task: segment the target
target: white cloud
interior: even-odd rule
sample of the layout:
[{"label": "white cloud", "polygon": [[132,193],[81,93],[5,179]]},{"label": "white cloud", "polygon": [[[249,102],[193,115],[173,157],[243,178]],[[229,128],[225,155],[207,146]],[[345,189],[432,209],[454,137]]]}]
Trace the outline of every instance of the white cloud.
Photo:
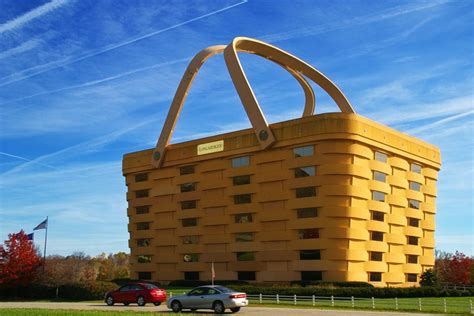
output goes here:
[{"label": "white cloud", "polygon": [[49,2],[34,9],[24,14],[6,22],[0,25],[0,34],[16,29],[26,24],[35,19],[40,17],[61,7],[68,3],[66,0],[54,0]]},{"label": "white cloud", "polygon": [[0,59],[2,59],[26,52],[35,48],[40,44],[40,41],[39,41],[35,39],[31,39],[13,48],[0,52]]}]

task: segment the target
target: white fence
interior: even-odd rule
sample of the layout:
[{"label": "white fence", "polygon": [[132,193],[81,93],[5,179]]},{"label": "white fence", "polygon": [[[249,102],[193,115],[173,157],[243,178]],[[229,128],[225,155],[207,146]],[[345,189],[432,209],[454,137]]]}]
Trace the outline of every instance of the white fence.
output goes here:
[{"label": "white fence", "polygon": [[280,295],[269,295],[260,294],[256,295],[246,295],[251,302],[259,304],[273,304],[296,305],[320,307],[336,307],[368,309],[407,310],[449,312],[463,312],[474,313],[472,298],[459,298],[459,301],[442,298],[372,298],[339,297],[329,296],[331,297],[314,296]]}]

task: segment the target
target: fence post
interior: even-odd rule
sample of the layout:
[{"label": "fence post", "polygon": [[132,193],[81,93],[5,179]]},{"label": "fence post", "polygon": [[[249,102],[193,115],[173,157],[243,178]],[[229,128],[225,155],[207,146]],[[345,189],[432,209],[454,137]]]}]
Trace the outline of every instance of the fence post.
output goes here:
[{"label": "fence post", "polygon": [[312,305],[315,306],[315,295],[312,295]]},{"label": "fence post", "polygon": [[420,297],[419,300],[419,311],[422,311],[422,302]]},{"label": "fence post", "polygon": [[444,312],[447,313],[447,309],[446,298],[444,298],[443,301],[444,308]]},{"label": "fence post", "polygon": [[470,304],[470,311],[472,315],[474,313],[472,299],[469,300]]},{"label": "fence post", "polygon": [[294,305],[297,305],[297,296],[295,293],[294,298]]},{"label": "fence post", "polygon": [[170,291],[170,296],[169,294],[170,298],[174,296],[173,295],[172,291]]},{"label": "fence post", "polygon": [[396,296],[395,299],[395,309],[398,310],[399,308],[398,302],[398,298]]},{"label": "fence post", "polygon": [[355,306],[354,296],[351,296],[351,305],[353,309]]},{"label": "fence post", "polygon": [[334,300],[334,296],[331,296],[331,306],[334,307],[335,305]]},{"label": "fence post", "polygon": [[276,299],[278,305],[280,302],[279,298],[279,294],[276,294]]},{"label": "fence post", "polygon": [[260,292],[259,297],[259,302],[261,305],[262,301],[262,295]]},{"label": "fence post", "polygon": [[372,308],[375,309],[375,300],[373,296],[372,299]]}]

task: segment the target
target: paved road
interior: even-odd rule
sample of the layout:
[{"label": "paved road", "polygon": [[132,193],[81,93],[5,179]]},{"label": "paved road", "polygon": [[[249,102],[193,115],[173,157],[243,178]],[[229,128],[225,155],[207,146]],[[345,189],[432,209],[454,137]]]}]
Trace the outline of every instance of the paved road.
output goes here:
[{"label": "paved road", "polygon": [[[38,302],[0,302],[0,315],[2,308],[34,308],[57,309],[90,310],[117,311],[129,311],[154,312],[171,313],[164,305],[157,307],[150,304],[144,307],[132,306],[134,305],[126,306],[121,305],[108,306],[102,303],[85,302],[77,303],[62,302],[64,303]],[[237,315],[275,316],[277,314],[288,316],[303,316],[310,315],[339,316],[346,315],[369,316],[381,315],[388,316],[406,316],[406,313],[386,312],[359,311],[347,310],[328,310],[306,309],[281,308],[259,307],[248,307],[241,310]],[[202,315],[213,314],[210,310],[192,313]],[[426,316],[430,314],[420,314],[410,313],[409,316]],[[182,314],[192,314],[185,311]]]}]

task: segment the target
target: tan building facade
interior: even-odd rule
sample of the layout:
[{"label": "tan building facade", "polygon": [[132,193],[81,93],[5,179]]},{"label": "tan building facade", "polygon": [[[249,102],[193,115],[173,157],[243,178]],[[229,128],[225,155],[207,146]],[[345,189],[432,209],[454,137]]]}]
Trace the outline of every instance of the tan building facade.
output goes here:
[{"label": "tan building facade", "polygon": [[181,279],[211,280],[211,262],[213,262],[217,279],[265,282],[287,282],[296,280],[363,281],[379,286],[416,286],[421,273],[434,265],[436,193],[436,185],[440,163],[440,152],[436,147],[355,114],[347,113],[328,113],[269,125],[277,141],[270,149],[262,150],[256,135],[252,129],[235,132],[168,146],[161,168],[155,168],[150,162],[153,153],[152,149],[124,155],[123,172],[126,176],[130,240],[132,277],[166,282]]}]

